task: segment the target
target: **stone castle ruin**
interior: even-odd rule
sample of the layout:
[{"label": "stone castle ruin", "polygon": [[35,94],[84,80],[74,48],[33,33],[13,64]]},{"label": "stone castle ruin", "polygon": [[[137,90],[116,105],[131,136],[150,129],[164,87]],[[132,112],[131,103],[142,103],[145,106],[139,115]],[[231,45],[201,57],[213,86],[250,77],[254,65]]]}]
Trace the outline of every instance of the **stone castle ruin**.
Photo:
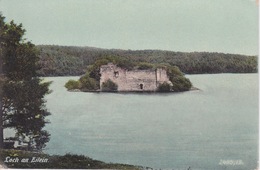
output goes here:
[{"label": "stone castle ruin", "polygon": [[159,85],[165,82],[172,84],[168,78],[166,70],[162,68],[153,69],[145,70],[129,70],[122,68],[118,67],[112,63],[108,63],[107,65],[102,65],[100,68],[100,72],[101,76],[100,81],[100,88],[102,92],[102,84],[110,79],[112,81],[118,85],[118,91],[156,91]]}]

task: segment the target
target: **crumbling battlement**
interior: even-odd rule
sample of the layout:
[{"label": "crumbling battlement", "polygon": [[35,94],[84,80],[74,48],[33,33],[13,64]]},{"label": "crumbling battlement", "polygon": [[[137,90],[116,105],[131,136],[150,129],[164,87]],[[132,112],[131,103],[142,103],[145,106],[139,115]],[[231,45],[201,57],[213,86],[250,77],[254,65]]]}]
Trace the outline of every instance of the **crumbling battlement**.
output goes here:
[{"label": "crumbling battlement", "polygon": [[167,73],[165,69],[161,68],[145,70],[127,70],[123,68],[118,67],[112,63],[108,63],[107,65],[102,65],[100,68],[100,72],[101,76],[100,81],[100,88],[102,91],[102,83],[106,82],[109,79],[118,85],[118,91],[156,91],[159,84],[161,84],[164,82],[171,84],[167,75]]}]

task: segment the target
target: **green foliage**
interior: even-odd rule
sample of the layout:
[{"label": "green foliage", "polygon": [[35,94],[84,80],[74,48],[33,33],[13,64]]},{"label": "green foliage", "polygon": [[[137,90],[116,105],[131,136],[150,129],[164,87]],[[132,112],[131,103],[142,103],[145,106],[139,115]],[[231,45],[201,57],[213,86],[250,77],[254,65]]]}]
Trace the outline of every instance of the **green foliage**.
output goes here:
[{"label": "green foliage", "polygon": [[189,79],[184,77],[185,76],[173,76],[175,77],[170,77],[170,81],[172,82],[173,86],[172,85],[172,90],[175,92],[187,91],[190,90],[191,86],[192,88],[192,84]]},{"label": "green foliage", "polygon": [[[5,77],[5,81],[2,85],[2,92],[1,101],[2,107],[0,116],[4,119],[0,121],[6,129],[6,127],[14,128],[16,132],[16,137],[29,141],[28,149],[33,149],[40,150],[45,147],[45,143],[49,141],[50,134],[43,129],[46,123],[50,123],[44,118],[50,114],[45,107],[44,95],[50,93],[49,88],[50,82],[43,83],[41,79],[37,75],[37,71],[39,68],[38,62],[39,60],[35,46],[31,42],[26,42],[23,38],[25,31],[22,27],[22,24],[18,25],[13,22],[7,23],[4,22],[4,17],[0,16],[1,54],[3,73]],[[35,144],[35,147],[31,146]]]},{"label": "green foliage", "polygon": [[[144,62],[154,64],[163,63],[179,67],[182,72],[189,74],[214,73],[256,73],[258,67],[257,56],[248,56],[236,54],[213,53],[205,52],[191,52],[191,53],[167,51],[155,50],[112,50],[84,47],[74,47],[42,45],[43,46],[37,46],[39,53],[41,69],[39,73],[43,76],[66,75],[81,75],[85,73],[88,66],[94,64],[98,60],[108,56],[113,56],[120,59],[124,59],[124,61],[117,62],[109,59],[109,61],[124,67],[124,68],[131,69],[134,63]],[[98,79],[98,75],[89,75],[93,78]]]},{"label": "green foliage", "polygon": [[[50,123],[44,118],[50,114],[45,107],[45,103],[44,96],[50,92],[48,88],[50,83],[50,82],[41,83],[41,79],[35,78],[27,81],[21,81],[17,82],[13,81],[8,81],[4,84],[3,91],[3,103],[4,113],[3,117],[4,121],[3,124],[5,128],[9,127],[10,128],[14,128],[16,131],[16,137],[23,139],[21,140],[29,141],[28,150],[33,149],[40,150],[44,148],[49,140],[50,135],[47,131],[43,130],[46,123]],[[35,144],[35,147],[31,147],[31,146]]]},{"label": "green foliage", "polygon": [[110,60],[106,58],[101,58],[103,59],[98,60],[92,65],[89,67],[88,68],[87,72],[89,72],[90,77],[91,77],[98,81],[100,80],[100,66],[105,65],[110,62]]},{"label": "green foliage", "polygon": [[79,89],[82,91],[94,91],[99,89],[99,82],[95,80],[96,79],[90,77],[88,73],[87,73],[83,76],[79,78],[81,79],[77,80],[69,80],[65,85],[65,86],[68,90]]},{"label": "green foliage", "polygon": [[[107,56],[95,61],[93,65],[88,66],[87,71],[87,73],[78,80],[80,81],[70,81],[66,83],[65,87],[69,90],[75,89],[79,89],[83,91],[88,91],[97,90],[99,89],[100,73],[100,67],[109,63],[113,63],[120,67],[127,69],[133,69],[134,65],[135,67],[134,63],[121,57],[115,56]],[[115,87],[111,84],[105,84],[104,90],[107,91],[106,88],[111,88],[110,87],[111,85],[112,91],[116,91],[117,90],[117,86]],[[108,87],[106,87],[106,85],[108,85]]]},{"label": "green foliage", "polygon": [[102,84],[101,90],[104,91],[117,91],[118,87],[117,84],[116,84],[112,81],[110,79],[108,80]]},{"label": "green foliage", "polygon": [[141,70],[154,69],[154,64],[147,63],[143,62],[141,62],[137,64],[137,69]]},{"label": "green foliage", "polygon": [[192,84],[189,79],[184,77],[184,75],[177,66],[169,66],[171,67],[167,67],[167,74],[169,78],[173,85],[172,87],[172,91],[178,92],[185,91],[189,91],[192,86]]},{"label": "green foliage", "polygon": [[166,66],[167,74],[168,75],[170,79],[177,76],[183,76],[183,74],[177,66],[168,66],[167,68]]},{"label": "green foliage", "polygon": [[170,92],[171,90],[171,85],[169,83],[165,82],[161,84],[159,84],[157,91],[160,92]]},{"label": "green foliage", "polygon": [[87,72],[88,72],[90,77],[96,79],[94,80],[99,81],[100,79],[100,67],[109,63],[112,63],[118,66],[119,67],[124,68],[130,70],[134,68],[135,64],[132,62],[124,58],[116,56],[107,56],[97,60],[93,65],[89,66]]},{"label": "green foliage", "polygon": [[115,64],[119,67],[129,70],[132,70],[134,68],[135,64],[134,62],[125,58],[121,58],[123,57],[119,58],[113,63]]},{"label": "green foliage", "polygon": [[65,86],[68,90],[79,89],[80,88],[80,84],[79,81],[73,80],[69,80],[65,85]]},{"label": "green foliage", "polygon": [[97,81],[93,78],[92,78],[87,74],[86,74],[79,79],[80,84],[80,88],[82,91],[97,90],[99,89],[99,82]]},{"label": "green foliage", "polygon": [[[61,155],[50,155],[42,153],[37,153],[24,151],[14,150],[4,150],[0,149],[0,162],[4,162],[6,158],[7,157],[14,158],[18,158],[20,161],[17,163],[4,163],[3,167],[4,166],[7,166],[8,168],[15,169],[22,169],[20,168],[27,169],[115,169],[136,170],[143,169],[145,168],[131,165],[120,164],[110,163],[101,162],[103,161],[94,160],[86,156],[82,155],[69,154]],[[32,163],[31,161],[33,157],[38,158],[46,159],[49,161],[47,162],[40,162]],[[29,159],[28,163],[24,162],[22,164],[21,160],[25,158],[29,158]]]},{"label": "green foliage", "polygon": [[[152,69],[161,68],[166,69],[167,73],[168,76],[171,81],[178,81],[176,82],[175,83],[175,87],[174,91],[185,91],[190,89],[191,85],[192,84],[188,85],[190,81],[188,79],[184,78],[184,75],[177,66],[172,66],[169,64],[154,64],[142,62],[135,62],[135,63],[127,61],[126,60],[116,56],[108,56],[96,61],[94,64],[88,67],[88,72],[77,81],[71,81],[67,82],[65,86],[68,90],[75,89],[80,89],[81,91],[85,91],[98,90],[99,88],[100,72],[100,68],[101,66],[109,63],[113,63],[119,67],[126,69]],[[109,79],[108,81],[102,84],[101,91],[117,91],[118,86],[113,82]],[[158,87],[158,91],[164,92],[168,91],[172,91],[170,85],[165,82]],[[124,65],[128,65],[128,68],[125,68]]]}]

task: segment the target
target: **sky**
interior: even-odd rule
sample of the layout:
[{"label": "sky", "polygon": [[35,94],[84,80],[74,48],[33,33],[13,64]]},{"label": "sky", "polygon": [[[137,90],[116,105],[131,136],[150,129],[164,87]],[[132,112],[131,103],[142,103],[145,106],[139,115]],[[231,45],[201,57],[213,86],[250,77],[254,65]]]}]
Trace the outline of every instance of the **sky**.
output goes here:
[{"label": "sky", "polygon": [[258,7],[255,0],[0,0],[0,11],[6,18],[7,22],[13,20],[17,23],[22,23],[24,27],[27,31],[25,36],[28,40],[37,45],[43,44],[54,45],[77,46],[86,46],[110,49],[129,49],[133,50],[144,49],[155,49],[186,52],[200,51],[219,52],[239,54],[254,55],[258,55]]}]

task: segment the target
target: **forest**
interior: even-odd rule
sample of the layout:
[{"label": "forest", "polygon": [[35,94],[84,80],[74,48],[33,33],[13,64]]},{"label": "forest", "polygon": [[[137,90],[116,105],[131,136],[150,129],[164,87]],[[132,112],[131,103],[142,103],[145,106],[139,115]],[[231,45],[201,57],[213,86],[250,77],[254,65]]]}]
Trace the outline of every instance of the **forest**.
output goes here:
[{"label": "forest", "polygon": [[40,69],[38,73],[41,76],[68,76],[81,75],[85,74],[87,67],[95,63],[95,61],[107,56],[113,56],[120,57],[135,62],[144,62],[153,64],[160,63],[168,64],[179,67],[182,72],[186,74],[201,74],[224,73],[255,73],[258,71],[257,56],[249,56],[237,54],[229,54],[213,52],[178,52],[158,50],[131,50],[109,49],[105,49],[90,47],[59,46],[55,45],[37,45]]}]

